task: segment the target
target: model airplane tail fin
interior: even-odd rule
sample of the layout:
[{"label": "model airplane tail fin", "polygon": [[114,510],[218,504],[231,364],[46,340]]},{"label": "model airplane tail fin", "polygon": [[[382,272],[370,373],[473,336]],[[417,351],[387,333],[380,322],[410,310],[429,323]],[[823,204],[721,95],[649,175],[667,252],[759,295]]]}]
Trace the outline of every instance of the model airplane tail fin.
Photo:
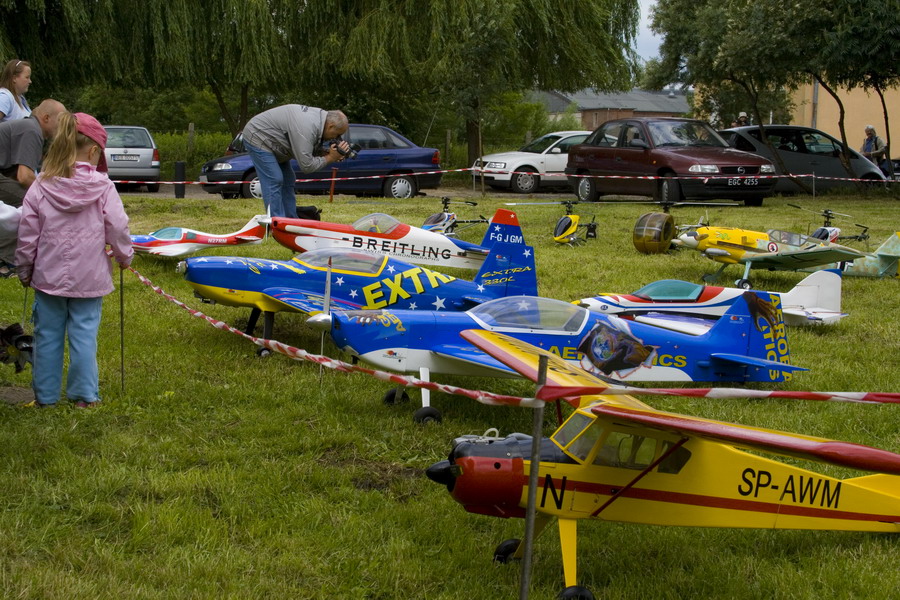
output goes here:
[{"label": "model airplane tail fin", "polygon": [[891,235],[874,253],[879,256],[900,257],[900,230]]},{"label": "model airplane tail fin", "polygon": [[496,211],[489,224],[482,241],[481,245],[489,248],[499,242],[511,244],[525,244],[524,236],[521,229],[516,213],[507,209],[500,209]]},{"label": "model airplane tail fin", "polygon": [[713,347],[721,348],[723,352],[711,354],[713,359],[749,366],[747,376],[749,381],[784,381],[792,379],[790,371],[806,369],[790,366],[790,354],[779,294],[771,294],[767,292],[746,291],[716,323],[707,334]]},{"label": "model airplane tail fin", "polygon": [[254,241],[257,240],[261,240],[265,237],[267,230],[267,224],[269,221],[268,215],[255,215],[239,230],[234,235],[240,238],[247,238]]},{"label": "model airplane tail fin", "polygon": [[474,280],[475,284],[485,287],[483,292],[493,297],[502,297],[516,295],[537,296],[537,290],[536,271],[533,248],[519,243],[510,243],[500,242],[494,244]]},{"label": "model airplane tail fin", "polygon": [[811,322],[827,323],[837,321],[845,314],[841,312],[841,301],[842,279],[841,271],[837,269],[828,269],[815,272],[805,278],[790,291],[782,294],[782,310],[786,313],[790,313]]}]

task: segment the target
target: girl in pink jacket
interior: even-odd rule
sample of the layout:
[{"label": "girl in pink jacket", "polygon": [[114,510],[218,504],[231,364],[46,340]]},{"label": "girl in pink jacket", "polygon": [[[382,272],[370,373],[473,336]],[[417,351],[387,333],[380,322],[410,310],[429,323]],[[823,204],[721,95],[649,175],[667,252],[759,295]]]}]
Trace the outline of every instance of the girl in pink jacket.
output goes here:
[{"label": "girl in pink jacket", "polygon": [[23,199],[16,255],[16,270],[22,286],[35,288],[33,372],[32,385],[37,406],[56,405],[61,394],[65,337],[67,333],[70,357],[65,396],[78,407],[94,406],[100,400],[97,360],[97,339],[103,296],[113,292],[112,265],[104,249],[108,243],[121,269],[129,266],[133,255],[127,218],[120,198],[107,175],[104,154],[107,136],[105,130],[95,118],[87,114],[62,112],[59,116],[59,127],[43,162],[42,171]]}]

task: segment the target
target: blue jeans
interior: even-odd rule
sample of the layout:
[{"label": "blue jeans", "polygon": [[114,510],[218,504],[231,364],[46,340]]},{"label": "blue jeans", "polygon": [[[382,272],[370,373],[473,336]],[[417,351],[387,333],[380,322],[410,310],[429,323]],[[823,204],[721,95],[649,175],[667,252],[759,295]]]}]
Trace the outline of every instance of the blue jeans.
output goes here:
[{"label": "blue jeans", "polygon": [[296,176],[289,161],[279,163],[273,154],[245,142],[245,147],[255,167],[260,183],[265,208],[271,217],[282,217],[297,218],[296,205],[295,186]]},{"label": "blue jeans", "polygon": [[69,400],[93,402],[99,400],[99,381],[97,359],[97,335],[101,317],[102,297],[92,298],[71,298],[55,296],[36,290],[33,317],[35,326],[32,374],[32,385],[36,401],[41,404],[54,404],[58,402],[61,393],[65,338],[68,333],[69,359],[66,395]]}]

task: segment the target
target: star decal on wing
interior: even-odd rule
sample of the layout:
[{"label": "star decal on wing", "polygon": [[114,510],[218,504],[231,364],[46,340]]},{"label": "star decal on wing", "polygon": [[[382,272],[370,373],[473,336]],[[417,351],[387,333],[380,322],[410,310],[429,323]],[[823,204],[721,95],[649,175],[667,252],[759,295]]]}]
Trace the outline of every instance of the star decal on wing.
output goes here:
[{"label": "star decal on wing", "polygon": [[343,277],[338,277],[335,281],[336,285],[340,286],[344,284],[344,280]]},{"label": "star decal on wing", "polygon": [[387,268],[388,272],[392,273],[392,275],[395,271],[396,270],[394,266],[393,265],[389,265]]},{"label": "star decal on wing", "polygon": [[436,296],[436,300],[432,303],[435,307],[435,310],[445,309],[445,304],[444,306],[445,299]]},{"label": "star decal on wing", "polygon": [[358,294],[357,290],[353,289],[352,289],[349,294],[351,298],[356,298]]},{"label": "star decal on wing", "polygon": [[478,292],[484,292],[485,288],[484,285],[480,284],[478,284],[477,289]]},{"label": "star decal on wing", "polygon": [[411,302],[408,308],[411,310],[417,310],[417,306],[415,302]]}]

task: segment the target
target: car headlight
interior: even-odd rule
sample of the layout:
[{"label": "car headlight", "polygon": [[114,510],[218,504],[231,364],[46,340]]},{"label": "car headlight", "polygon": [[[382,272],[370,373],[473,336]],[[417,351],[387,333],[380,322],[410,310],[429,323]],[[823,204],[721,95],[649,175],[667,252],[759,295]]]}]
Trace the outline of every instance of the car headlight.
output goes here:
[{"label": "car headlight", "polygon": [[693,165],[689,167],[689,172],[694,173],[718,173],[719,169],[717,165]]},{"label": "car headlight", "polygon": [[487,162],[485,166],[485,168],[490,169],[505,169],[506,167],[506,163],[504,162]]},{"label": "car headlight", "polygon": [[219,171],[230,170],[234,167],[229,163],[214,163],[209,170],[212,171]]},{"label": "car headlight", "polygon": [[775,169],[774,165],[770,164],[765,164],[760,167],[760,173],[775,173]]}]

